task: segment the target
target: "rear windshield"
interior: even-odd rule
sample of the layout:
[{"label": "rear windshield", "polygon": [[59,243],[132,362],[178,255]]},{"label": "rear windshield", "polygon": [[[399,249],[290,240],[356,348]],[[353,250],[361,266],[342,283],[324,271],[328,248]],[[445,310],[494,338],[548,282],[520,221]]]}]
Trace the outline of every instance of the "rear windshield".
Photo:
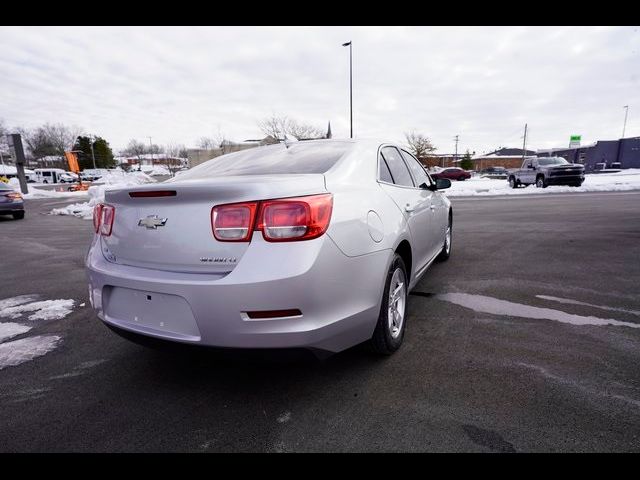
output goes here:
[{"label": "rear windshield", "polygon": [[248,175],[289,174],[321,174],[327,171],[343,156],[352,149],[354,143],[341,141],[296,142],[287,147],[283,144],[252,148],[214,158],[185,172],[178,177],[180,181],[185,180],[224,176]]},{"label": "rear windshield", "polygon": [[2,182],[0,182],[0,190],[13,190],[13,187],[9,185]]}]

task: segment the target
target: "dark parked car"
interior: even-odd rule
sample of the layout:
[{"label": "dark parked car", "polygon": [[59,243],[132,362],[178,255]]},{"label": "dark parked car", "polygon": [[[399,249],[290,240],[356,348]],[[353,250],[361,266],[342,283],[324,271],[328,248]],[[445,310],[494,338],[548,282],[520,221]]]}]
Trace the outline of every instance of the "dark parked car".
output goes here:
[{"label": "dark parked car", "polygon": [[521,185],[527,185],[534,184],[540,188],[545,188],[550,185],[566,185],[580,187],[584,181],[584,166],[580,164],[570,163],[562,157],[536,157],[534,158],[525,158],[521,169],[510,172],[508,181],[511,188],[516,188]]},{"label": "dark parked car", "polygon": [[489,167],[481,170],[480,175],[491,178],[505,179],[508,177],[509,171],[504,167],[496,166],[492,166],[494,167]]},{"label": "dark parked car", "polygon": [[445,179],[462,181],[471,178],[471,174],[465,170],[461,168],[455,167],[450,167],[436,173],[431,174],[432,178],[436,179],[440,178]]},{"label": "dark parked car", "polygon": [[12,215],[14,219],[20,219],[24,218],[25,211],[24,210],[24,204],[22,196],[19,192],[14,191],[10,185],[0,182],[0,215]]}]

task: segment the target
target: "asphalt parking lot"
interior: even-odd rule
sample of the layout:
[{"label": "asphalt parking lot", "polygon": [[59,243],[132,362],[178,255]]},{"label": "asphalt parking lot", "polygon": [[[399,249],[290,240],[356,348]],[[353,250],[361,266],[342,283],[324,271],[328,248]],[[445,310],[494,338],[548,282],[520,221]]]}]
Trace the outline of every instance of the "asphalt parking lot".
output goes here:
[{"label": "asphalt parking lot", "polygon": [[[37,293],[43,299],[75,299],[77,308],[63,320],[41,323],[27,335],[54,333],[63,337],[59,347],[40,358],[0,370],[0,452],[85,451],[462,451],[478,452],[579,451],[640,451],[640,327],[640,267],[640,192],[569,194],[487,198],[454,198],[454,241],[451,261],[433,266],[410,296],[407,332],[403,348],[390,358],[379,358],[359,346],[319,362],[303,352],[178,351],[162,352],[144,348],[114,335],[94,317],[88,302],[83,261],[91,236],[91,221],[45,215],[51,208],[73,202],[27,201],[27,217],[19,222],[0,216],[0,299]],[[629,325],[592,325],[600,319],[615,320]]]}]

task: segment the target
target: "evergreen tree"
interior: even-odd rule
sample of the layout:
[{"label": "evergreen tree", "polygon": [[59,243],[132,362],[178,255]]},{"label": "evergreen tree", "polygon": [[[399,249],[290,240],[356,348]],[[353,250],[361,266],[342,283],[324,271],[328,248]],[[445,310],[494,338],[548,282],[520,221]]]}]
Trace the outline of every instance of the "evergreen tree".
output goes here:
[{"label": "evergreen tree", "polygon": [[93,168],[93,157],[94,155],[96,168],[112,168],[116,166],[116,162],[112,151],[107,141],[100,137],[93,137],[93,156],[91,151],[92,143],[92,138],[85,136],[79,136],[76,140],[73,149],[78,151],[78,160],[81,170]]},{"label": "evergreen tree", "polygon": [[468,150],[467,150],[460,163],[460,168],[464,169],[465,170],[472,170],[474,167],[474,163],[472,160],[471,155]]}]

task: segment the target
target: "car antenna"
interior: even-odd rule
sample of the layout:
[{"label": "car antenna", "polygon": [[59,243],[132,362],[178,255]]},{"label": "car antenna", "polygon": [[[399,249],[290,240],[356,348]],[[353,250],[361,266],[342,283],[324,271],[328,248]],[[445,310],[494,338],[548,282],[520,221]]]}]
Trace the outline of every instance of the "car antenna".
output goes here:
[{"label": "car antenna", "polygon": [[284,142],[285,146],[287,149],[294,143],[298,142],[298,139],[294,137],[289,137],[286,133],[284,137]]}]

